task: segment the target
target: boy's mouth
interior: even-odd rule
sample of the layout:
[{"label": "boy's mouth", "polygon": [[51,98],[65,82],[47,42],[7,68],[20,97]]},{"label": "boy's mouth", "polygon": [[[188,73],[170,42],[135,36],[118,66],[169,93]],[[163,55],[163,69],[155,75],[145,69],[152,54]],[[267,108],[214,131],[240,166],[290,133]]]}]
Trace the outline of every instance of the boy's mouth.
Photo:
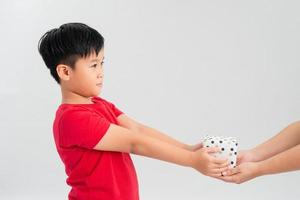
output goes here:
[{"label": "boy's mouth", "polygon": [[95,84],[98,86],[102,86],[102,83],[97,83],[99,84]]}]

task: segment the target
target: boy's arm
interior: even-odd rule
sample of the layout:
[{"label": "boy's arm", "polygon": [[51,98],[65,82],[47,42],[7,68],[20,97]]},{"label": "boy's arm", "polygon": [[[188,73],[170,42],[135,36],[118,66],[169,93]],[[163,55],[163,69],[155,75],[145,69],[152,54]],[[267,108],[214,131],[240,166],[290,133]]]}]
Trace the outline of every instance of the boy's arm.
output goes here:
[{"label": "boy's arm", "polygon": [[267,141],[259,145],[253,149],[249,151],[252,156],[253,159],[248,161],[259,161],[264,160],[282,152],[295,146],[299,144],[300,144],[300,121],[291,124],[281,131],[276,135]]},{"label": "boy's arm", "polygon": [[196,150],[202,147],[201,144],[191,145],[185,144],[161,132],[155,129],[142,124],[132,119],[124,114],[121,114],[117,119],[119,125],[130,130],[135,131],[144,135],[157,139],[184,149],[192,151]]},{"label": "boy's arm", "polygon": [[206,175],[214,177],[220,177],[222,171],[226,171],[229,163],[225,160],[217,159],[210,155],[210,153],[218,152],[220,150],[217,148],[202,148],[197,151],[193,152],[184,149],[156,139],[127,129],[110,123],[110,126],[106,133],[96,146],[94,148],[95,150],[124,152],[131,153],[161,160],[184,166],[188,166],[193,168]]}]

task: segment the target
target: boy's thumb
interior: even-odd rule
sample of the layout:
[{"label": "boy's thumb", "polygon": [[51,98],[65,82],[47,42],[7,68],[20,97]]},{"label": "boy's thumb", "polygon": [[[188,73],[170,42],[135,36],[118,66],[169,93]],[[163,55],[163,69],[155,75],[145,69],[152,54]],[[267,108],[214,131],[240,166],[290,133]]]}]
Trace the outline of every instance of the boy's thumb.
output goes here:
[{"label": "boy's thumb", "polygon": [[194,146],[194,150],[198,150],[202,148],[203,148],[203,143],[199,143],[195,145]]}]

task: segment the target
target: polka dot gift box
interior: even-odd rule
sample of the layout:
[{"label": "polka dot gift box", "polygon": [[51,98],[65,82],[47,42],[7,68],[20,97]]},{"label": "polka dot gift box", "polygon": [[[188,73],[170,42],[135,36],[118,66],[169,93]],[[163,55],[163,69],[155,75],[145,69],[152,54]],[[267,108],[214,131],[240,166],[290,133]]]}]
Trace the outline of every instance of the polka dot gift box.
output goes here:
[{"label": "polka dot gift box", "polygon": [[228,159],[228,160],[230,163],[230,168],[236,167],[237,157],[238,144],[236,139],[232,137],[214,136],[207,136],[209,135],[205,136],[202,142],[203,143],[203,147],[218,147],[220,150],[220,152],[212,154],[217,158],[223,158]]}]

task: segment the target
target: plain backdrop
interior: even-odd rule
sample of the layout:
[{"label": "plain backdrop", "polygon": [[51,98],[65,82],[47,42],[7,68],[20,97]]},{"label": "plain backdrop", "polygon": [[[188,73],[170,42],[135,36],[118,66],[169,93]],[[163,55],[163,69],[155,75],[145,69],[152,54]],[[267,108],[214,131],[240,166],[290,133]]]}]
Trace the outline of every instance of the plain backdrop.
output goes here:
[{"label": "plain backdrop", "polygon": [[[105,1],[53,0],[0,0],[0,45],[1,67],[0,90],[0,200],[13,199],[66,199],[70,188],[65,184],[66,177],[64,167],[57,154],[52,134],[52,124],[55,112],[61,100],[60,89],[48,71],[37,51],[38,40],[46,31],[68,22],[80,22],[88,24],[99,31],[105,38],[105,79],[102,97],[114,103],[125,113],[136,120],[158,129],[183,142],[190,144],[198,143],[205,134],[237,137],[241,149],[249,149],[273,136],[290,123],[300,119],[300,91],[299,87],[300,61],[300,2],[287,0],[254,0],[250,1],[230,0],[207,1],[185,0],[173,1],[169,0],[133,1],[109,0]],[[230,184],[204,176],[192,169],[144,157],[133,156],[139,180],[141,200],[186,199],[190,200],[207,199],[269,199],[276,200],[288,198],[293,200],[299,199],[299,172],[294,172],[262,177],[240,185]]]}]

